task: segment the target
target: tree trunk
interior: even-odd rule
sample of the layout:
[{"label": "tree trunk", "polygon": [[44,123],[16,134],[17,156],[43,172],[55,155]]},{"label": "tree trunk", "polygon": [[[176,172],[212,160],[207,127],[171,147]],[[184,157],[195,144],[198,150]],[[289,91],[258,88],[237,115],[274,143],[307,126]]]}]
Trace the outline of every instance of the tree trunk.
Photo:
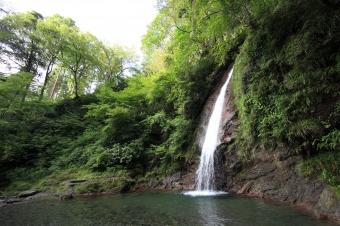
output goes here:
[{"label": "tree trunk", "polygon": [[49,79],[49,75],[52,71],[53,67],[53,64],[55,60],[55,57],[53,57],[49,63],[49,64],[46,70],[45,76],[44,83],[42,87],[39,99],[40,102],[43,98],[44,92],[48,81]]},{"label": "tree trunk", "polygon": [[[34,51],[32,46],[31,49],[27,62],[23,68],[24,73],[25,72],[32,73],[33,63],[33,55]],[[23,95],[22,100],[22,102],[26,102],[25,101],[27,95],[27,93],[26,91]],[[29,83],[28,85],[25,86],[27,87],[25,87],[28,92],[30,85]],[[31,41],[31,42],[33,46],[33,41]],[[32,79],[33,81],[33,78]]]}]

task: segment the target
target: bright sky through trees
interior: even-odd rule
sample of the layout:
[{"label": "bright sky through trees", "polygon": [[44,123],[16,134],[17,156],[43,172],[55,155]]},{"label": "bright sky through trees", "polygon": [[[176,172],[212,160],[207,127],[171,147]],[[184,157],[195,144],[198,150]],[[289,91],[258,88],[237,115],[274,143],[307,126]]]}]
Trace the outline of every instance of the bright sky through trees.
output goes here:
[{"label": "bright sky through trees", "polygon": [[83,31],[88,31],[102,40],[105,40],[111,43],[118,43],[127,46],[135,46],[138,51],[141,45],[141,37],[146,33],[147,27],[155,17],[157,13],[155,6],[156,4],[156,0],[98,0],[95,1],[91,0],[7,0],[6,2],[17,12],[26,12],[32,10],[34,10],[40,13],[44,16],[50,16],[54,14],[59,14],[62,16],[71,18],[75,21],[77,26]]}]

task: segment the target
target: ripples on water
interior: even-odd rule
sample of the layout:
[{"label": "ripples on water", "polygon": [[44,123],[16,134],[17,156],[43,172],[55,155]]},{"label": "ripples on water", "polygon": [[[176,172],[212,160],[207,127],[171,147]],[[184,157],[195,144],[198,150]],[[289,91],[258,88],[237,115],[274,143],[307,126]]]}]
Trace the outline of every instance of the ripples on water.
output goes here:
[{"label": "ripples on water", "polygon": [[124,225],[214,225],[236,225],[267,226],[294,225],[305,226],[321,225],[329,226],[338,224],[329,220],[319,220],[311,213],[293,205],[285,204],[261,199],[225,194],[220,194],[216,196],[198,196],[194,197],[186,192],[185,195],[183,193],[171,191],[145,191],[132,193],[113,195],[107,195],[91,197],[77,197],[70,201],[44,200],[38,200],[31,203],[17,204],[8,205],[0,208],[0,225],[50,225]]}]

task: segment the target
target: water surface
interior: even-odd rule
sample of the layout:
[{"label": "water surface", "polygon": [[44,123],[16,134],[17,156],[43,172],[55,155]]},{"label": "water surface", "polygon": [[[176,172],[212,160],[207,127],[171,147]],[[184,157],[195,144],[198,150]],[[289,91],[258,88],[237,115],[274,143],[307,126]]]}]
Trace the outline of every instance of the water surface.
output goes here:
[{"label": "water surface", "polygon": [[202,196],[194,197],[182,194],[181,192],[169,191],[143,191],[139,192],[111,195],[104,195],[92,197],[76,197],[69,201],[45,200],[37,200],[30,203],[14,204],[5,206],[0,209],[0,225],[35,225],[59,225],[149,225],[230,225],[273,226],[287,225],[311,226],[315,225],[327,226],[336,225],[335,222],[328,220],[319,220],[311,213],[297,206],[255,198],[251,198],[228,194],[224,194],[216,196]]}]

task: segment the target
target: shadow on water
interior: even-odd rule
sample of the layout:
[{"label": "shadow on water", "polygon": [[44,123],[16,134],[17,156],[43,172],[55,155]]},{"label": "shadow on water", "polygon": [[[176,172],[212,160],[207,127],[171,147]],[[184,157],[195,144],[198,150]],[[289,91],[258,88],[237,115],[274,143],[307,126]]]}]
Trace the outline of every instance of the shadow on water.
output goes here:
[{"label": "shadow on water", "polygon": [[30,203],[8,205],[0,208],[0,225],[83,225],[200,225],[251,225],[255,226],[274,225],[323,225],[327,226],[336,225],[335,222],[328,220],[319,220],[313,214],[295,206],[258,199],[234,195],[226,194],[215,196],[202,196],[194,197],[186,195],[182,193],[171,191],[143,191],[133,193],[113,195],[106,195],[91,197],[77,197],[72,200],[59,202],[55,200],[36,200]]}]

